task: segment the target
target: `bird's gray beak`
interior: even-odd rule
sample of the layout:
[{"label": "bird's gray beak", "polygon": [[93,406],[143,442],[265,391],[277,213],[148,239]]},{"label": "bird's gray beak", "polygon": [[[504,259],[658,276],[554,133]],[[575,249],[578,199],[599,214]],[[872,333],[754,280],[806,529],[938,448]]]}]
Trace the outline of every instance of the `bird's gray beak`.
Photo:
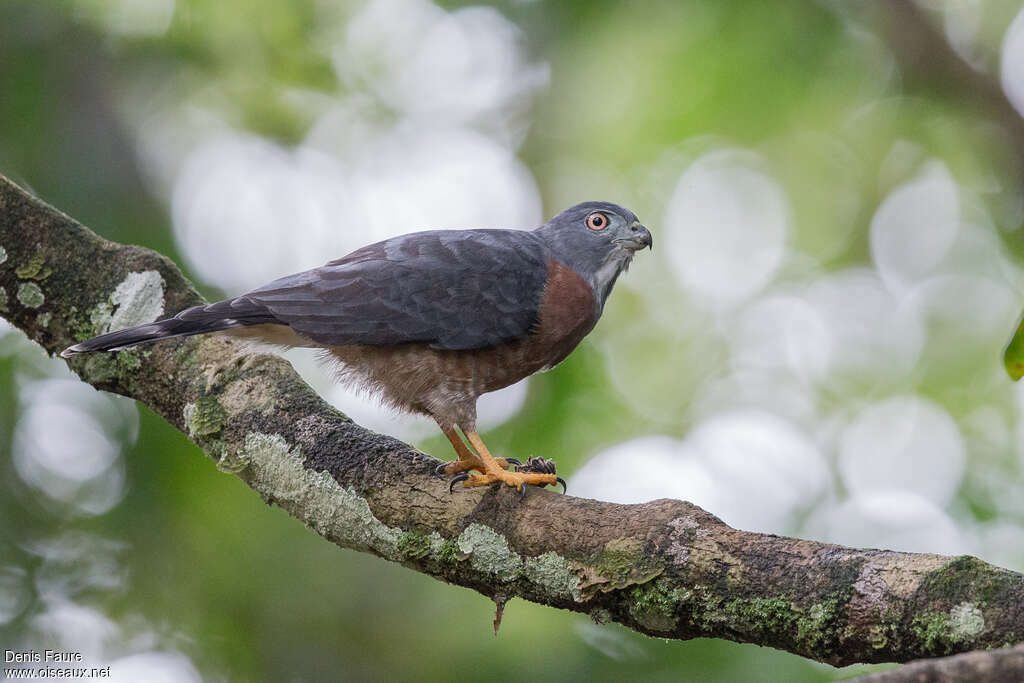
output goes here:
[{"label": "bird's gray beak", "polygon": [[647,247],[653,249],[653,238],[649,230],[644,226],[637,222],[630,226],[632,237],[615,241],[631,251],[637,251]]},{"label": "bird's gray beak", "polygon": [[639,248],[648,247],[653,251],[653,237],[649,230],[644,226],[640,224],[638,237],[642,246]]}]

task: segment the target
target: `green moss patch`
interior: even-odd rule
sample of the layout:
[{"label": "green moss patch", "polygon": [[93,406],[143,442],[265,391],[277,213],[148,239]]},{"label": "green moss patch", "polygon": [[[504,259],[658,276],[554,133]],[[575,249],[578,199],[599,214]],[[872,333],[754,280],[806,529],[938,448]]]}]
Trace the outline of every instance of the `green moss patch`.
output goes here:
[{"label": "green moss patch", "polygon": [[637,586],[630,591],[629,612],[631,617],[643,627],[656,632],[671,632],[678,626],[682,603],[688,602],[692,596],[691,592],[683,589],[670,589],[660,581],[653,581],[649,583]]},{"label": "green moss patch", "polygon": [[415,530],[411,530],[403,534],[398,541],[398,549],[401,554],[408,559],[415,559],[423,557],[429,554],[431,550],[431,542],[429,537]]},{"label": "green moss patch", "polygon": [[579,579],[579,588],[585,598],[600,592],[606,592],[648,582],[662,573],[663,569],[646,550],[644,541],[631,538],[618,538],[607,542],[601,551],[588,562],[574,563],[573,568]]},{"label": "green moss patch", "polygon": [[202,397],[197,402],[186,405],[184,415],[190,438],[195,439],[214,435],[220,432],[229,416],[215,397]]}]

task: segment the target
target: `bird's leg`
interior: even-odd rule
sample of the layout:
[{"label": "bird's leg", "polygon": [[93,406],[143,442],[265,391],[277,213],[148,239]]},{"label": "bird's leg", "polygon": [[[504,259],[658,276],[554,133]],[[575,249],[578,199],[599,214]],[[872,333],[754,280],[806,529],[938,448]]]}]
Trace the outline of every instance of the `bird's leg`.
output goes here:
[{"label": "bird's leg", "polygon": [[[453,426],[440,424],[440,428],[452,445],[458,456],[458,460],[445,463],[439,466],[436,470],[438,474],[454,475],[471,470],[485,471],[485,466],[479,457],[469,449]],[[496,458],[495,462],[503,469],[510,469],[513,464],[522,464],[514,459]]]},{"label": "bird's leg", "polygon": [[467,478],[463,480],[463,487],[471,487],[488,485],[497,482],[501,482],[520,490],[525,490],[524,485],[529,484],[543,486],[556,484],[557,478],[555,474],[545,474],[507,471],[499,464],[501,459],[494,459],[476,431],[465,431],[466,436],[478,455],[483,467],[483,474],[469,472]]}]

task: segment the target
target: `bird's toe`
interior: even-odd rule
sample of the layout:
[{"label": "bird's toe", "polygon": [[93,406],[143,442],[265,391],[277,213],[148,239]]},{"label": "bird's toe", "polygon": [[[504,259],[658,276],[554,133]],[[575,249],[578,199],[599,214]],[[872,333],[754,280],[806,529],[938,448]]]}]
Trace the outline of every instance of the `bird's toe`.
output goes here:
[{"label": "bird's toe", "polygon": [[566,482],[560,477],[556,476],[556,466],[553,460],[540,457],[531,456],[526,463],[516,467],[516,473],[532,475],[538,478],[534,481],[527,482],[539,486],[555,485],[556,484],[562,485],[563,493],[567,490]]}]

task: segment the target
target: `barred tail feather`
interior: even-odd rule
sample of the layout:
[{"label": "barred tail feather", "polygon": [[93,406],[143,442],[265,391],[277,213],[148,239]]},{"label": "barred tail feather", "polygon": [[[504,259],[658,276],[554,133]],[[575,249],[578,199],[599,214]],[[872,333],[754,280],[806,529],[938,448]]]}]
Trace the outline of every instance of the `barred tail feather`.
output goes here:
[{"label": "barred tail feather", "polygon": [[281,322],[264,307],[244,297],[186,309],[173,317],[135,327],[104,334],[69,347],[62,352],[61,356],[66,358],[79,353],[103,351],[117,351],[139,345],[175,337],[197,335],[239,327]]}]

